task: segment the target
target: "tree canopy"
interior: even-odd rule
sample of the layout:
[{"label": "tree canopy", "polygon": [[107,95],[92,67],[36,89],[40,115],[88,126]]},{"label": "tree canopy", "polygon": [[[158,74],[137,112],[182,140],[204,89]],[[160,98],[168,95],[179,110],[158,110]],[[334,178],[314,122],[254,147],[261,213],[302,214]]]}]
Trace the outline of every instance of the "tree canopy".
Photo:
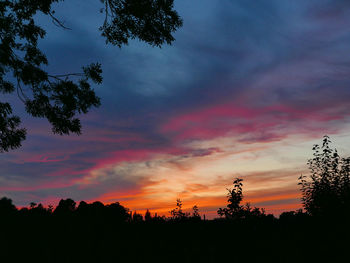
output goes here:
[{"label": "tree canopy", "polygon": [[237,177],[233,182],[233,189],[227,189],[228,192],[227,197],[227,207],[223,208],[219,208],[217,212],[220,217],[224,216],[226,219],[233,220],[262,217],[266,216],[264,211],[266,210],[255,207],[251,207],[250,203],[246,203],[245,205],[240,205],[243,200],[243,179]]},{"label": "tree canopy", "polygon": [[[52,4],[65,1],[63,0],[5,0],[0,2],[0,94],[16,94],[25,105],[26,112],[35,117],[47,119],[52,126],[53,133],[62,135],[72,133],[81,134],[81,123],[77,115],[87,113],[91,108],[100,106],[100,99],[96,95],[91,85],[103,83],[101,63],[94,63],[82,67],[81,71],[77,73],[63,73],[59,75],[50,74],[44,68],[49,62],[42,50],[38,46],[39,40],[45,37],[46,31],[35,22],[35,14],[42,13],[63,29],[69,29],[55,15]],[[138,39],[147,43],[152,46],[160,47],[164,44],[171,44],[174,40],[173,34],[182,24],[182,20],[174,9],[174,0],[101,0],[101,12],[106,17],[99,29],[106,42],[118,47],[128,44],[130,39]],[[13,114],[13,110],[9,102],[0,101],[0,152],[6,151],[20,147],[26,136],[26,129],[20,127],[20,117]]]},{"label": "tree canopy", "polygon": [[299,184],[301,187],[303,206],[308,213],[314,216],[329,216],[350,215],[350,157],[345,158],[341,158],[336,150],[331,147],[331,139],[326,135],[321,146],[317,144],[313,146],[313,159],[308,160],[308,164],[310,172],[309,176],[302,175],[299,179]]}]

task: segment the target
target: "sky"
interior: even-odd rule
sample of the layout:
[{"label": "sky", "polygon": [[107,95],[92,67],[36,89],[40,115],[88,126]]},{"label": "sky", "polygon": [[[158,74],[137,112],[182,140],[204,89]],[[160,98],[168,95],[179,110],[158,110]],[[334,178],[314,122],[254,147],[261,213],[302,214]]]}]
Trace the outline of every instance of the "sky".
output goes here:
[{"label": "sky", "polygon": [[146,209],[166,215],[176,204],[176,198],[182,199],[185,210],[197,205],[201,213],[214,218],[218,207],[226,207],[226,194],[236,176],[243,179],[244,201],[274,214],[301,208],[298,178],[301,174],[308,174],[307,159],[312,158],[312,144],[321,143],[323,135],[328,134],[342,157],[350,156],[350,2],[337,0],[255,0],[175,0],[175,7],[184,21],[184,26],[175,33],[176,41],[170,46],[155,48],[135,40],[120,49],[106,44],[98,30],[104,18],[99,12],[101,3],[96,0],[80,1],[76,0],[55,4],[56,14],[72,31],[56,27],[47,17],[37,16],[38,21],[47,30],[47,36],[39,43],[49,60],[48,71],[55,75],[79,71],[82,66],[94,62],[102,63],[104,82],[94,89],[102,101],[102,106],[82,116],[83,134],[66,136],[53,135],[47,120],[31,118],[24,113],[24,108],[16,98],[12,100],[28,132],[27,139],[19,149],[0,155],[0,196],[10,197],[17,206],[26,206],[31,202],[56,205],[61,198],[109,203],[118,201],[128,208],[142,212]]}]

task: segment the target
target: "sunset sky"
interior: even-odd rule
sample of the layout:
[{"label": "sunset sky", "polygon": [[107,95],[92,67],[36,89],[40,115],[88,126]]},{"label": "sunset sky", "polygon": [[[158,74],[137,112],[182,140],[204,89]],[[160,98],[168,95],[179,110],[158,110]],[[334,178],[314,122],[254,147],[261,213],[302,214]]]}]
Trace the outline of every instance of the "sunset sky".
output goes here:
[{"label": "sunset sky", "polygon": [[350,1],[336,0],[255,0],[175,0],[175,7],[184,21],[183,27],[176,32],[174,45],[154,48],[136,40],[120,49],[106,44],[98,30],[104,18],[99,12],[101,3],[97,0],[64,1],[56,6],[56,14],[71,30],[64,30],[55,26],[48,18],[38,16],[38,20],[47,31],[47,37],[39,43],[49,59],[49,72],[57,74],[76,72],[84,65],[99,61],[103,68],[104,83],[95,89],[103,105],[82,117],[83,135],[55,136],[46,120],[32,118],[24,113],[24,107],[16,97],[12,99],[16,113],[20,115],[28,133],[22,148],[0,155],[0,196],[10,197],[17,206],[26,206],[31,202],[56,205],[61,198],[109,203],[117,201],[132,210],[142,211],[146,209],[166,215],[176,204],[176,199],[180,198],[188,209],[197,204],[201,212],[213,218],[217,209],[226,205],[226,188],[230,188],[235,177],[244,179],[244,201],[278,215],[283,211],[301,208],[297,178],[302,174],[308,174],[306,160],[312,157],[312,145],[321,142],[323,135],[328,134],[342,157],[350,154]]}]

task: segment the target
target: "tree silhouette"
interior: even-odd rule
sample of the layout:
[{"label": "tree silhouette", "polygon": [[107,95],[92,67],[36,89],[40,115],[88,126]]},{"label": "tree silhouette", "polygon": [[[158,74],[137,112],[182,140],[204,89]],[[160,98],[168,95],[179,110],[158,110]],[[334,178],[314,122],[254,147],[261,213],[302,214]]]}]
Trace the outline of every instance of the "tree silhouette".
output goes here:
[{"label": "tree silhouette", "polygon": [[227,219],[233,220],[237,219],[241,219],[254,218],[265,216],[265,210],[256,207],[252,207],[249,203],[244,204],[246,205],[241,205],[241,201],[243,200],[243,182],[242,184],[243,179],[237,178],[233,181],[234,189],[228,189],[227,200],[228,203],[226,208],[219,208],[217,212],[221,217],[223,216]]},{"label": "tree silhouette", "polygon": [[150,213],[149,209],[147,209],[144,216],[145,221],[151,221],[152,219],[151,213]]},{"label": "tree silhouette", "polygon": [[[326,259],[330,262],[343,262],[348,258],[347,249],[348,243],[343,241],[349,236],[350,231],[347,220],[336,224],[330,224],[308,215],[301,210],[282,213],[279,219],[272,217],[252,216],[254,209],[248,205],[241,206],[238,202],[234,205],[239,219],[254,219],[232,221],[213,219],[203,221],[192,218],[198,208],[194,207],[194,212],[190,217],[183,212],[181,200],[177,200],[177,207],[175,215],[183,215],[178,219],[160,217],[155,214],[151,221],[146,223],[133,223],[141,221],[138,213],[134,212],[135,220],[131,220],[129,210],[118,203],[106,205],[98,201],[88,204],[82,200],[76,210],[73,199],[62,199],[54,213],[49,213],[47,208],[33,203],[27,208],[23,208],[18,211],[9,198],[1,198],[0,203],[0,213],[1,237],[0,241],[1,259],[6,262],[136,262],[144,260],[146,255],[150,253],[156,255],[151,262],[164,262],[164,257],[169,262],[218,262],[224,260],[228,262],[232,261],[232,249],[237,252],[233,257],[237,262],[249,259],[254,262],[297,262],[301,261],[322,262]],[[240,195],[236,190],[243,187],[239,185],[231,191]]]},{"label": "tree silhouette", "polygon": [[13,215],[13,213],[17,211],[17,208],[13,204],[11,199],[4,197],[0,199],[0,216],[4,216]]},{"label": "tree silhouette", "polygon": [[196,219],[200,219],[201,217],[199,213],[199,209],[197,205],[195,205],[194,207],[193,205],[192,211],[193,209],[192,216],[195,220]]},{"label": "tree silhouette", "polygon": [[143,220],[143,216],[140,214],[136,212],[138,211],[134,211],[132,214],[132,221],[135,222],[142,222]]},{"label": "tree silhouette", "polygon": [[131,218],[130,214],[129,213],[129,209],[123,206],[118,202],[113,203],[108,205],[106,205],[106,212],[108,217],[113,218],[113,220],[120,222],[126,222],[130,220]]},{"label": "tree silhouette", "polygon": [[54,211],[54,214],[59,215],[68,215],[73,213],[76,209],[76,202],[73,200],[69,198],[67,199],[61,199],[58,205]]},{"label": "tree silhouette", "polygon": [[332,149],[330,145],[331,141],[329,137],[324,135],[322,146],[314,145],[312,150],[314,151],[312,159],[308,160],[308,164],[310,172],[310,176],[301,175],[299,178],[299,185],[301,186],[302,198],[302,202],[305,209],[310,215],[317,216],[323,216],[350,215],[350,157],[346,158],[340,158],[336,149]]},{"label": "tree silhouette", "polygon": [[181,220],[186,218],[187,216],[188,218],[188,214],[183,211],[182,206],[183,205],[181,200],[179,199],[177,199],[176,204],[176,208],[170,211],[170,213],[173,219],[177,220]]},{"label": "tree silhouette", "polygon": [[233,181],[234,188],[232,189],[227,189],[228,192],[227,197],[227,201],[228,203],[226,208],[220,208],[217,212],[220,216],[224,216],[227,218],[233,218],[238,216],[242,208],[240,204],[243,199],[243,189],[242,191],[243,182],[242,184],[243,179],[237,178]]},{"label": "tree silhouette", "polygon": [[105,14],[105,19],[103,25],[99,28],[102,32],[102,36],[106,37],[107,42],[120,47],[124,44],[128,44],[128,40],[137,38],[151,45],[160,47],[164,43],[170,44],[175,40],[172,33],[182,26],[182,21],[175,10],[173,10],[173,4],[174,0],[128,0],[124,1],[118,0],[100,0],[105,6],[102,10]]},{"label": "tree silhouette", "polygon": [[[81,124],[77,114],[86,114],[91,108],[100,106],[100,101],[91,86],[92,83],[101,84],[102,80],[102,71],[100,63],[94,63],[83,67],[80,72],[53,75],[44,70],[43,66],[47,65],[48,61],[45,55],[40,49],[38,45],[39,40],[45,37],[46,31],[35,23],[36,14],[40,13],[48,17],[59,27],[68,29],[55,15],[52,4],[63,0],[1,0],[0,5],[0,93],[7,94],[16,93],[20,100],[24,103],[26,111],[33,116],[47,119],[52,126],[52,132],[61,135],[73,133],[81,134]],[[128,44],[128,40],[136,38],[153,46],[160,46],[165,43],[170,44],[174,41],[172,33],[182,26],[182,21],[173,7],[173,0],[100,0],[103,6],[101,12],[105,14],[105,20],[100,29],[102,36],[106,38],[106,42],[119,47]],[[12,106],[7,102],[0,102],[0,152],[6,151],[20,147],[26,136],[26,130],[20,127],[20,118],[12,114]]]},{"label": "tree silhouette", "polygon": [[30,209],[28,211],[31,215],[40,216],[46,216],[51,215],[52,211],[52,207],[44,208],[44,206],[40,203],[37,205],[36,203],[32,202],[30,204]]}]

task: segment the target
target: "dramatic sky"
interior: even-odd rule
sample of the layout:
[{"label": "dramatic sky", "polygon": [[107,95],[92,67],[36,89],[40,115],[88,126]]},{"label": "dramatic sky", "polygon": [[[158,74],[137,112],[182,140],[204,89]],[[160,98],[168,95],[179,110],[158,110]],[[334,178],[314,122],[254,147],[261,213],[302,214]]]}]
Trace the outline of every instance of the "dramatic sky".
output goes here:
[{"label": "dramatic sky", "polygon": [[297,179],[301,173],[307,174],[306,160],[312,156],[312,145],[321,142],[323,134],[328,134],[342,156],[350,155],[350,2],[337,0],[255,0],[175,0],[176,7],[185,24],[175,35],[176,40],[172,46],[153,48],[136,40],[121,49],[106,44],[97,30],[104,18],[99,14],[100,4],[98,0],[78,0],[57,4],[56,13],[72,30],[61,30],[45,17],[37,18],[49,34],[40,44],[50,60],[49,71],[58,74],[76,72],[84,65],[97,61],[103,64],[104,83],[95,89],[102,100],[102,106],[82,118],[83,132],[81,136],[63,136],[53,135],[46,120],[32,118],[24,114],[22,105],[16,101],[16,112],[22,116],[24,125],[28,130],[28,138],[20,149],[0,155],[0,195],[10,197],[17,206],[24,206],[33,201],[56,205],[60,198],[91,201],[98,200],[108,203],[117,201],[133,210],[141,211],[148,209],[165,214],[176,205],[176,198],[182,198],[185,209],[197,204],[202,213],[213,216],[218,208],[226,205],[226,188],[231,187],[234,177],[244,178],[244,200],[277,215],[283,211],[301,208]]}]

